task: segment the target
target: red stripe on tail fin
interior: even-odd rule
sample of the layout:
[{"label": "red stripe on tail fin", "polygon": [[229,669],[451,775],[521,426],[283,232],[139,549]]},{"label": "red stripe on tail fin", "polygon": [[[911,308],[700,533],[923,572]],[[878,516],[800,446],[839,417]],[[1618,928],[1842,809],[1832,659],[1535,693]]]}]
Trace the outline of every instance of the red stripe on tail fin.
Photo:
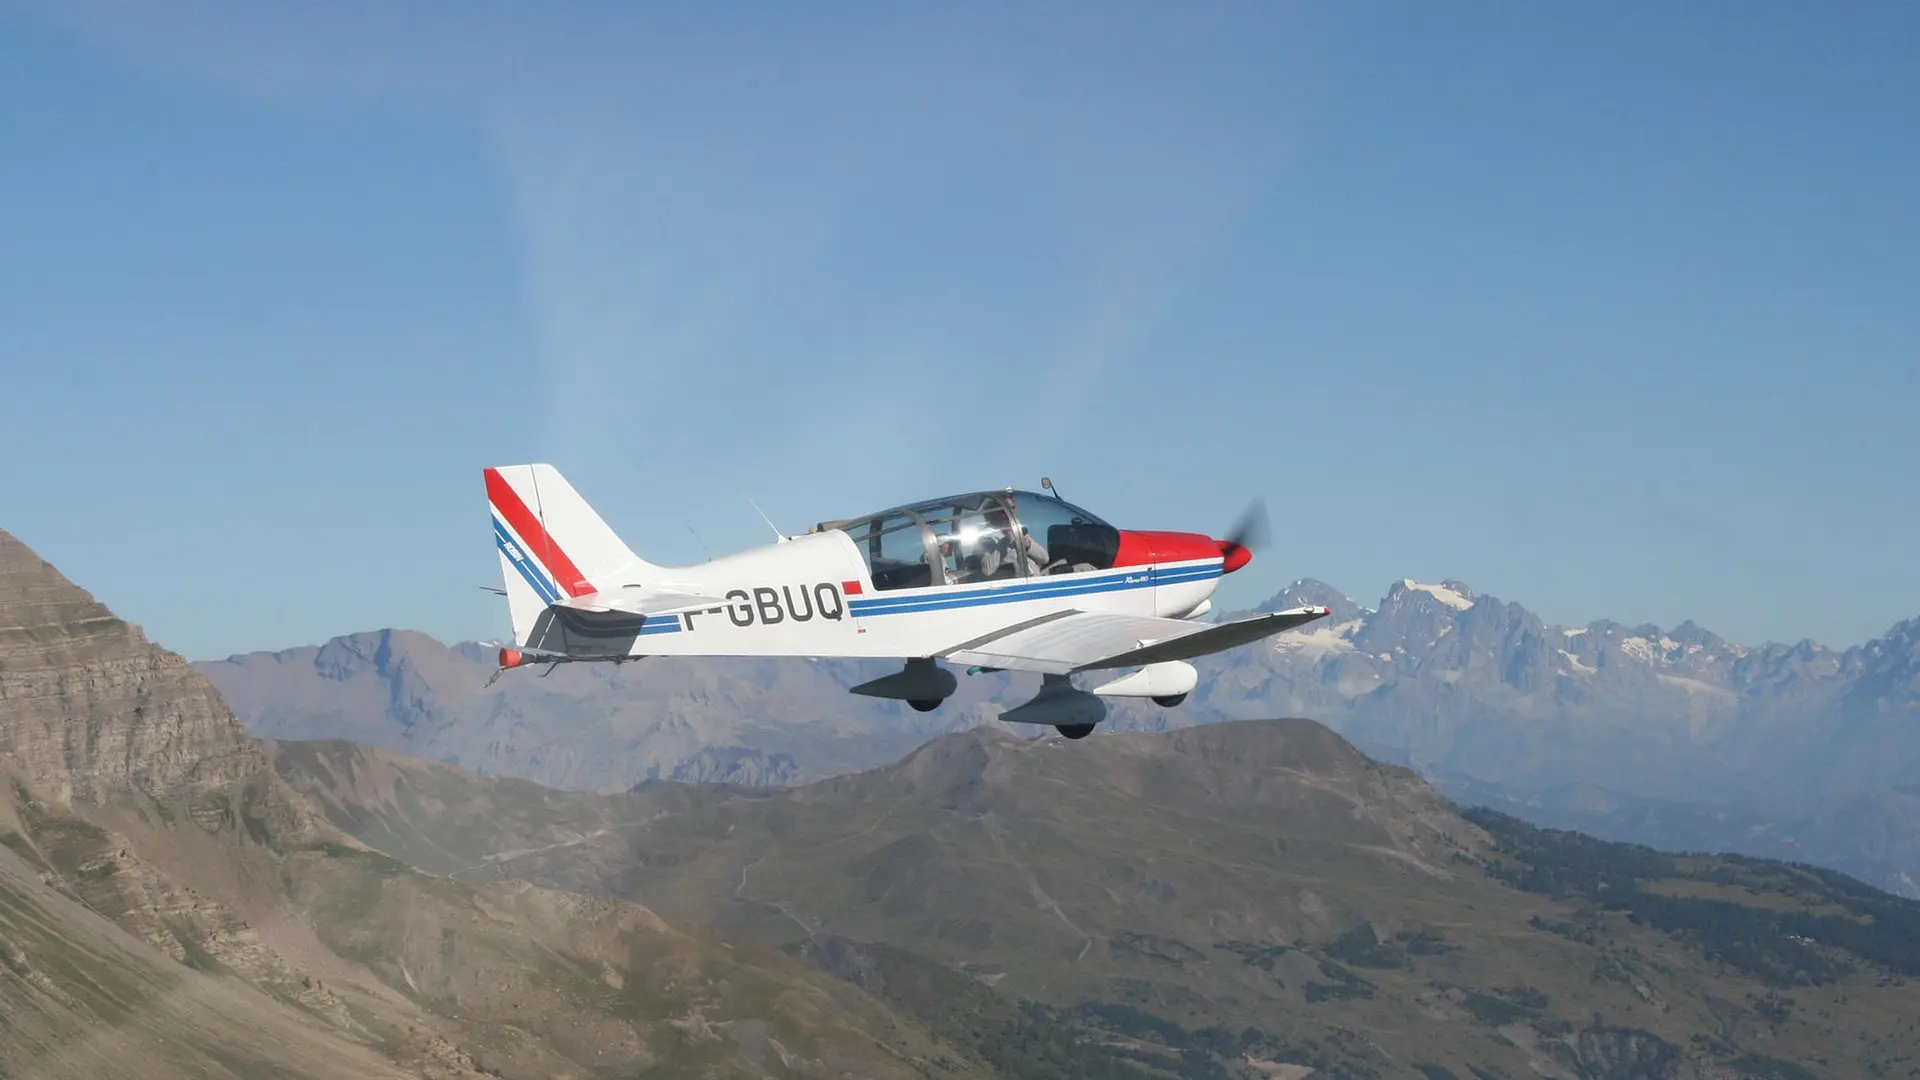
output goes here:
[{"label": "red stripe on tail fin", "polygon": [[484,470],[489,501],[529,548],[528,554],[541,560],[566,592],[571,596],[580,596],[596,591],[546,531],[539,520],[532,514],[514,489],[496,469],[490,467]]}]

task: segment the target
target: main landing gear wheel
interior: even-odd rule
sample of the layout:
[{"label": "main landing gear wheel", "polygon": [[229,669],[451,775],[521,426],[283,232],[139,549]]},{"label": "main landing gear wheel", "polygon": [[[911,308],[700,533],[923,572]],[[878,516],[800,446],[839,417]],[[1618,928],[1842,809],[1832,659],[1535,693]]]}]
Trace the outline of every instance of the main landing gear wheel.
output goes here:
[{"label": "main landing gear wheel", "polygon": [[921,699],[919,700],[911,700],[907,703],[914,709],[920,712],[929,712],[939,707],[942,702],[941,699]]},{"label": "main landing gear wheel", "polygon": [[1064,737],[1071,740],[1076,740],[1084,738],[1092,733],[1095,728],[1095,724],[1074,724],[1070,725],[1056,725],[1056,730]]},{"label": "main landing gear wheel", "polygon": [[1162,696],[1156,696],[1151,699],[1153,702],[1163,707],[1175,707],[1182,703],[1186,698],[1188,694],[1182,693],[1182,694]]}]

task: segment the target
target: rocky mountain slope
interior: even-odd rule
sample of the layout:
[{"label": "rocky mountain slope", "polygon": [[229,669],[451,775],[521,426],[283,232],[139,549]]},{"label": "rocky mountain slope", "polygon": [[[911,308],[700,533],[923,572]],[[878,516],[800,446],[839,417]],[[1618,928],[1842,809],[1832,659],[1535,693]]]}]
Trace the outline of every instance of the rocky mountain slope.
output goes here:
[{"label": "rocky mountain slope", "polygon": [[939,738],[890,766],[783,790],[651,782],[624,794],[564,793],[342,742],[275,744],[276,770],[364,840],[402,844],[424,865],[470,881],[515,878],[640,901],[669,918],[696,914],[814,961],[968,1046],[1001,1045],[1007,1071],[1036,1075],[1227,1077],[1821,1077],[1907,1075],[1920,1053],[1920,907],[1840,877],[1755,861],[1685,858],[1537,830],[1491,813],[1463,816],[1409,770],[1377,763],[1317,722],[1235,721],[1170,732],[1024,740],[990,726]]},{"label": "rocky mountain slope", "polygon": [[575,896],[513,880],[471,885],[410,867],[357,841],[282,779],[210,685],[179,657],[155,646],[9,534],[0,531],[0,860],[0,1073],[41,1077],[577,1077],[658,1074],[952,1076],[989,1074],[871,995],[772,949],[723,939],[697,921],[672,923],[629,901]]},{"label": "rocky mountain slope", "polygon": [[[93,836],[83,821],[36,813],[29,802],[22,822],[23,784],[0,810],[0,950],[0,1012],[6,1027],[0,1038],[0,1066],[10,1075],[56,1078],[231,1078],[270,1075],[307,1078],[348,1076],[389,1077],[456,1074],[406,1069],[358,1040],[346,1038],[293,1003],[214,972],[190,926],[174,946],[194,942],[193,963],[184,962],[95,909],[57,867],[71,863],[69,843]],[[86,864],[79,874],[120,872],[128,859],[84,848]]]},{"label": "rocky mountain slope", "polygon": [[[1309,602],[1333,607],[1329,620],[1204,661],[1203,685],[1181,708],[1125,707],[1111,721],[1116,730],[1163,730],[1242,716],[1305,715],[1324,721],[1373,755],[1415,768],[1451,795],[1631,841],[1791,857],[1842,869],[1920,897],[1920,844],[1909,790],[1920,776],[1920,619],[1902,623],[1874,642],[1839,652],[1813,644],[1738,646],[1694,625],[1560,627],[1461,583],[1396,582],[1373,609],[1320,582],[1301,580],[1261,607],[1269,610]],[[887,667],[810,661],[682,661],[511,674],[487,689],[494,651],[465,643],[451,648],[412,632],[384,630],[279,653],[255,653],[199,664],[258,735],[299,739],[342,737],[560,787],[613,793],[650,777],[787,784],[884,764],[934,736],[986,723],[1032,685],[1010,674],[963,678],[959,695],[934,714],[848,695],[845,688]]]}]

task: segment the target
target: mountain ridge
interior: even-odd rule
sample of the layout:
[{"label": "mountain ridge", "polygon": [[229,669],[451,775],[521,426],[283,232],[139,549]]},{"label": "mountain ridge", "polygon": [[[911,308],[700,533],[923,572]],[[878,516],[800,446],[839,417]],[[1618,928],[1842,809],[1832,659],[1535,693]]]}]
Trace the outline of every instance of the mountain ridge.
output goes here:
[{"label": "mountain ridge", "polygon": [[[1203,659],[1201,687],[1177,710],[1128,703],[1115,708],[1109,724],[1117,730],[1167,730],[1239,717],[1311,715],[1372,752],[1413,767],[1456,793],[1476,792],[1502,805],[1525,805],[1571,785],[1595,784],[1639,801],[1708,804],[1779,831],[1798,821],[1799,852],[1920,896],[1920,842],[1897,839],[1903,804],[1882,796],[1920,771],[1920,618],[1897,621],[1886,636],[1838,651],[1811,642],[1735,644],[1689,620],[1671,628],[1598,619],[1580,627],[1552,625],[1524,608],[1450,578],[1434,585],[1401,578],[1370,608],[1323,581],[1302,577],[1252,611],[1325,603],[1331,617],[1264,642]],[[486,691],[493,653],[474,642],[447,646],[407,631],[376,631],[310,647],[198,663],[259,735],[294,738],[341,736],[570,789],[616,791],[656,778],[790,784],[891,761],[935,735],[988,723],[1029,691],[1014,675],[963,677],[956,697],[930,715],[849,696],[847,686],[892,670],[886,663],[716,660],[649,661],[608,672],[514,672]],[[1578,818],[1608,838],[1675,844],[1696,833],[1667,833],[1659,815]],[[1887,840],[1869,851],[1834,821],[1833,799],[1861,796],[1850,814]],[[1732,829],[1699,837],[1741,851],[1747,832]],[[389,676],[374,669],[380,649],[402,660]]]}]

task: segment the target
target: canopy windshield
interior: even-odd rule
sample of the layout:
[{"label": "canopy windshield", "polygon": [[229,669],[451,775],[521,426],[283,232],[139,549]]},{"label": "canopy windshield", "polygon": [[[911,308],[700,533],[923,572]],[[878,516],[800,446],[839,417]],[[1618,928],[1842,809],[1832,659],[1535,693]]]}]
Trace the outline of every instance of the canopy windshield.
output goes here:
[{"label": "canopy windshield", "polygon": [[813,531],[840,530],[853,539],[868,567],[876,591],[936,587],[1005,579],[1088,572],[1111,568],[1118,548],[1118,531],[1092,513],[1050,495],[1023,490],[1007,489],[950,496],[899,506],[859,518],[821,523]]}]

